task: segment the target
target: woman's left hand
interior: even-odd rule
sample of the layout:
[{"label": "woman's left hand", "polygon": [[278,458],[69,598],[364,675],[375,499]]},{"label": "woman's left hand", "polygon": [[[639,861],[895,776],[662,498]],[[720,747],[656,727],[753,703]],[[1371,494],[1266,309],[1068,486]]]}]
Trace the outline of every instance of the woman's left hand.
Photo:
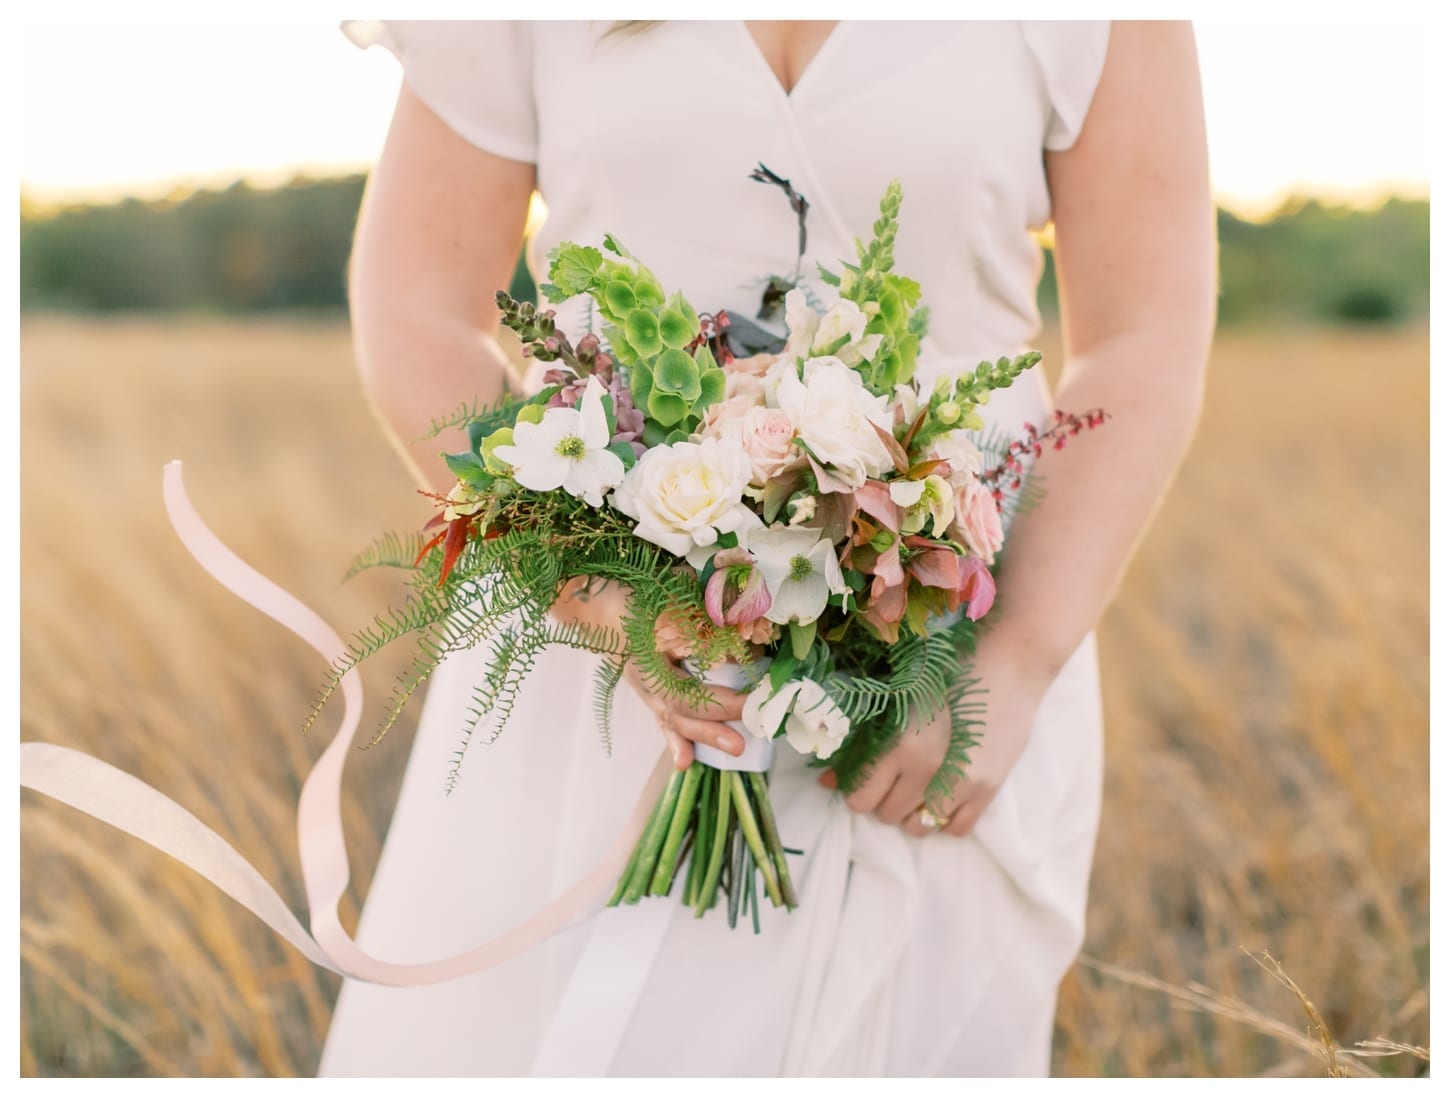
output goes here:
[{"label": "woman's left hand", "polygon": [[[1044,689],[1006,668],[992,668],[990,654],[981,652],[974,668],[985,689],[986,711],[978,745],[971,750],[966,776],[957,782],[943,812],[944,822],[934,827],[922,812],[927,785],[945,757],[950,735],[950,716],[945,709],[914,729],[908,729],[856,790],[846,796],[846,806],[854,811],[873,814],[882,822],[901,827],[912,835],[924,836],[938,830],[957,837],[968,835],[987,808],[1025,748]],[[835,787],[834,775],[828,771],[819,781],[828,788]]]}]

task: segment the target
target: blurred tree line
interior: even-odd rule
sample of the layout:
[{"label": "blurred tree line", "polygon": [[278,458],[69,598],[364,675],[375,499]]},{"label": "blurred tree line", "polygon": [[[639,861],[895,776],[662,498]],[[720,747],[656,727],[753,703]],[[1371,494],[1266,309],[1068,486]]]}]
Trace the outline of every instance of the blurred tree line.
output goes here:
[{"label": "blurred tree line", "polygon": [[[365,177],[300,180],[279,188],[256,189],[241,181],[223,190],[199,190],[174,199],[40,210],[22,198],[20,248],[21,310],[112,311],[198,310],[231,313],[291,309],[335,309],[345,307],[345,267]],[[1222,209],[1218,212],[1221,280],[1220,321],[1225,325],[1316,321],[1387,323],[1426,316],[1429,293],[1429,203],[1395,198],[1372,210],[1330,206],[1307,199],[1290,201],[1264,222],[1245,221]],[[1045,314],[1056,309],[1050,252],[1040,294]],[[532,294],[532,285],[520,264],[513,287],[516,297]]]}]

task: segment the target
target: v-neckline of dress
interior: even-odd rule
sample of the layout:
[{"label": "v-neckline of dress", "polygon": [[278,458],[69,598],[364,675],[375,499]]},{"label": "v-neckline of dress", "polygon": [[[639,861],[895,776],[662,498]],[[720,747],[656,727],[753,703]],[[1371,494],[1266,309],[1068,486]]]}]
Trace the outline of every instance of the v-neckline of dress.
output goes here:
[{"label": "v-neckline of dress", "polygon": [[767,60],[760,46],[751,33],[747,21],[737,20],[734,22],[749,53],[753,56],[754,62],[778,97],[789,106],[797,101],[802,89],[816,79],[817,70],[821,68],[823,60],[835,49],[848,21],[838,20],[816,51],[810,58],[790,89],[786,88]]}]

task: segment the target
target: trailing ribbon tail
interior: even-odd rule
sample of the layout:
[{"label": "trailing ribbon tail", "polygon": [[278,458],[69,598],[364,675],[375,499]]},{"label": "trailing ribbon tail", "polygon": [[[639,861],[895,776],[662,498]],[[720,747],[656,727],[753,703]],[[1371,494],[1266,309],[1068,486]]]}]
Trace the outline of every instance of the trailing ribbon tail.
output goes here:
[{"label": "trailing ribbon tail", "polygon": [[[344,713],[339,728],[303,783],[298,810],[298,848],[311,924],[310,935],[276,890],[238,851],[181,805],[135,777],[83,752],[53,744],[26,741],[20,745],[20,784],[58,800],[142,840],[193,869],[252,912],[317,965],[356,980],[391,986],[414,986],[444,982],[488,969],[517,955],[595,912],[623,868],[663,787],[669,768],[668,753],[662,753],[622,832],[599,863],[560,896],[512,929],[463,953],[425,963],[397,964],[367,954],[342,927],[337,910],[350,877],[341,812],[341,782],[347,751],[360,722],[363,689],[355,668],[341,679]],[[181,462],[172,462],[164,469],[164,496],[171,523],[188,551],[223,586],[309,643],[330,665],[346,651],[342,640],[315,612],[242,561],[204,524],[185,493]]]}]

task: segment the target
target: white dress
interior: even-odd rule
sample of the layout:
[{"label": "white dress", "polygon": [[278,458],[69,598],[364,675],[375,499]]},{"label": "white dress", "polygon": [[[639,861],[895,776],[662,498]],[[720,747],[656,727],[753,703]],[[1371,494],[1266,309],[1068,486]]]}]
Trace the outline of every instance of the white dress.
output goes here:
[{"label": "white dress", "polygon": [[[919,371],[927,378],[1028,347],[1040,327],[1034,296],[1042,256],[1028,232],[1051,217],[1042,154],[1074,143],[1104,63],[1107,23],[841,23],[787,96],[742,23],[673,23],[601,40],[604,23],[351,24],[354,41],[380,43],[400,56],[409,87],[463,138],[495,154],[532,163],[550,216],[531,246],[533,271],[559,240],[595,243],[609,230],[699,310],[755,313],[762,276],[794,269],[796,221],[780,191],[746,178],[762,162],[810,200],[808,267],[852,256],[851,237],[867,234],[890,178],[905,188],[896,269],[921,281],[933,328]],[[848,810],[788,748],[778,752],[770,784],[784,842],[806,852],[793,866],[802,906],[789,916],[765,905],[761,934],[728,929],[720,909],[701,921],[671,898],[657,949],[609,960],[630,978],[593,987],[571,1008],[612,1034],[606,1048],[541,1058],[541,1047],[592,927],[578,926],[499,968],[435,987],[403,990],[346,982],[320,1064],[322,1075],[449,1076],[564,1074],[747,1076],[808,1075],[1046,1075],[1058,984],[1079,949],[1100,802],[1102,734],[1095,646],[1089,637],[1046,694],[1024,754],[970,838],[915,837]],[[462,653],[433,679],[393,822],[360,925],[360,945],[387,961],[421,961],[452,954],[512,926],[574,881],[613,840],[663,745],[649,713],[628,688],[620,690],[612,756],[602,751],[591,712],[592,657],[561,649],[542,660],[499,739],[470,746],[457,790],[444,788],[482,656]],[[989,404],[990,421],[1013,432],[1051,407],[1047,383],[1035,370]],[[560,321],[578,333],[585,314],[566,307]]]}]

